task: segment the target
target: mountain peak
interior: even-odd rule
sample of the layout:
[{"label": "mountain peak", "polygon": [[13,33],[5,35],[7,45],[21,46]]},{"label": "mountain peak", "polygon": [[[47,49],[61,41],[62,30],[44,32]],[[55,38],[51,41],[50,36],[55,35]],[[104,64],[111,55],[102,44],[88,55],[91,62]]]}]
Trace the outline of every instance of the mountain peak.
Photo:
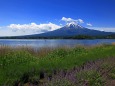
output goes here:
[{"label": "mountain peak", "polygon": [[68,23],[67,22],[66,27],[73,28],[84,28],[82,26],[74,22],[70,22],[72,23]]},{"label": "mountain peak", "polygon": [[74,22],[69,22],[71,23],[67,23],[66,26],[70,27],[71,26],[77,26],[78,24]]}]

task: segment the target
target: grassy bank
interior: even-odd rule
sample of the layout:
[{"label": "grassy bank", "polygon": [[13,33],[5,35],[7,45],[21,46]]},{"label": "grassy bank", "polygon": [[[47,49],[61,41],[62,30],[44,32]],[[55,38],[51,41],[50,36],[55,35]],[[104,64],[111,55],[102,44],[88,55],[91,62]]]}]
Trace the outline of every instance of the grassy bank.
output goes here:
[{"label": "grassy bank", "polygon": [[[63,70],[70,70],[78,66],[79,67],[85,64],[86,62],[93,61],[100,59],[112,58],[115,57],[115,45],[100,45],[102,46],[89,47],[91,48],[81,46],[69,49],[70,48],[64,48],[52,49],[46,48],[39,50],[35,50],[31,48],[24,47],[20,48],[12,48],[4,46],[0,46],[0,86],[6,85],[10,86],[14,85],[27,83],[29,82],[34,83],[38,83],[43,84],[42,78],[43,80],[45,77],[49,77],[50,78],[52,74],[54,74],[58,73]],[[52,86],[54,85],[50,85],[48,86]],[[78,74],[79,76],[81,75],[79,74]],[[66,85],[69,86],[71,85]],[[66,86],[65,84],[64,86]]]}]

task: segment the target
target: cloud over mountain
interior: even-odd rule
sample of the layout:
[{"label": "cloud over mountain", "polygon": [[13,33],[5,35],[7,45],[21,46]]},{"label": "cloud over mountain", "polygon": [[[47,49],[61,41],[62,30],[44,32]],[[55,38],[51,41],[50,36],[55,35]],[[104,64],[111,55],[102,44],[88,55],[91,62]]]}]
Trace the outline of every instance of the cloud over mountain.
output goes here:
[{"label": "cloud over mountain", "polygon": [[67,23],[73,22],[77,23],[81,23],[80,24],[85,22],[81,19],[75,19],[63,17],[62,18],[61,20],[66,22]]},{"label": "cloud over mountain", "polygon": [[85,24],[88,26],[94,26],[90,23]]}]

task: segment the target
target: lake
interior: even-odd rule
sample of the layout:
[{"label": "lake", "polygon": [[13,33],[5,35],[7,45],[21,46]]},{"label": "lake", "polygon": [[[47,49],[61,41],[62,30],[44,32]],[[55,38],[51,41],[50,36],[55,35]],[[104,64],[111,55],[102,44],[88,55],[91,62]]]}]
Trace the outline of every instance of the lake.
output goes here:
[{"label": "lake", "polygon": [[87,40],[83,40],[69,39],[0,39],[0,45],[11,46],[12,47],[25,46],[29,46],[35,48],[50,47],[57,47],[61,46],[59,47],[64,46],[73,47],[79,45],[90,46],[100,44],[110,44],[114,42],[115,42],[115,39],[101,39]]}]

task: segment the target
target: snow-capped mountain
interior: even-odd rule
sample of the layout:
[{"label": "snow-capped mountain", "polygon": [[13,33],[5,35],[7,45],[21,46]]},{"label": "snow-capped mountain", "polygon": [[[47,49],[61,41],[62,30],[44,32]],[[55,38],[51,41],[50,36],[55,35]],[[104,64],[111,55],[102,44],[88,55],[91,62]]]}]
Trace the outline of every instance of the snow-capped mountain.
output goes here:
[{"label": "snow-capped mountain", "polygon": [[68,27],[71,29],[72,28],[82,28],[80,29],[85,28],[80,25],[74,22],[70,22],[72,23],[67,23],[65,27],[69,28]]},{"label": "snow-capped mountain", "polygon": [[80,25],[73,22],[72,22],[70,23],[69,23],[63,27],[59,29],[52,31],[40,34],[36,34],[32,35],[29,36],[36,37],[60,37],[73,36],[82,35],[95,36],[104,36],[114,34],[111,32],[107,32],[101,31],[90,29],[83,27]]}]

